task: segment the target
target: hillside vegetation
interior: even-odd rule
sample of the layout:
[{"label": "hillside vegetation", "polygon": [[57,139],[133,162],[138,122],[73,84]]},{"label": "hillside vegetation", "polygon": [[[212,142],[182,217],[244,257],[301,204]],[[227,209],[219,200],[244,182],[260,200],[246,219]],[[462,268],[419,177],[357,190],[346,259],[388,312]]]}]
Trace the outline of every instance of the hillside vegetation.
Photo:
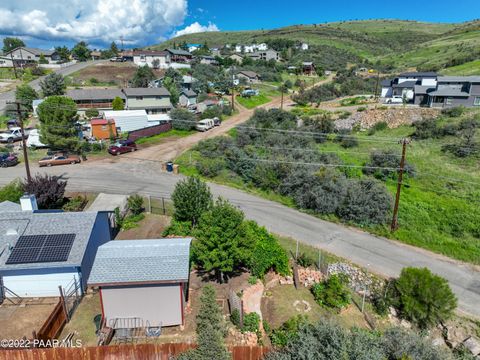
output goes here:
[{"label": "hillside vegetation", "polygon": [[213,32],[191,34],[171,39],[161,44],[148,47],[154,49],[159,49],[183,43],[205,43],[212,45],[261,43],[279,39],[287,39],[300,42],[306,42],[314,48],[305,54],[308,58],[320,54],[341,59],[343,65],[347,63],[360,63],[365,61],[380,65],[384,68],[394,70],[418,69],[423,70],[441,70],[447,68],[446,73],[450,74],[475,73],[478,68],[475,64],[468,65],[467,69],[457,68],[458,65],[473,62],[480,57],[480,21],[475,21],[457,24],[433,23],[399,20],[366,20],[307,25],[298,25],[269,30]]}]

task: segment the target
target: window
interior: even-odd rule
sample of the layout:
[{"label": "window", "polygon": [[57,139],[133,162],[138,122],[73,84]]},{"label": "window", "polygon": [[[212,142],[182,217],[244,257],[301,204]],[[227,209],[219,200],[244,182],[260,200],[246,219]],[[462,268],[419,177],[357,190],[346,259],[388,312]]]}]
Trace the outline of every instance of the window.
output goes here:
[{"label": "window", "polygon": [[475,97],[474,102],[474,106],[480,106],[480,96],[476,96],[478,97]]},{"label": "window", "polygon": [[452,105],[453,101],[453,98],[451,97],[447,97],[446,100],[446,105]]},{"label": "window", "polygon": [[101,131],[106,131],[107,130],[107,126],[106,125],[102,125],[101,129],[103,130]]},{"label": "window", "polygon": [[143,96],[138,96],[137,95],[136,100],[143,100]]}]

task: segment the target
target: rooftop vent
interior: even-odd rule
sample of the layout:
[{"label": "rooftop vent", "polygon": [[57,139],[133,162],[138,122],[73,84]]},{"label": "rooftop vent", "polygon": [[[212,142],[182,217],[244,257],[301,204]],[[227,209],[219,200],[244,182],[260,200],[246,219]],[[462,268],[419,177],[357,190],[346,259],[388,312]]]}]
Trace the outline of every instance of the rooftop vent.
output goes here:
[{"label": "rooftop vent", "polygon": [[35,195],[25,194],[20,198],[20,203],[22,211],[34,211],[38,210],[38,207]]}]

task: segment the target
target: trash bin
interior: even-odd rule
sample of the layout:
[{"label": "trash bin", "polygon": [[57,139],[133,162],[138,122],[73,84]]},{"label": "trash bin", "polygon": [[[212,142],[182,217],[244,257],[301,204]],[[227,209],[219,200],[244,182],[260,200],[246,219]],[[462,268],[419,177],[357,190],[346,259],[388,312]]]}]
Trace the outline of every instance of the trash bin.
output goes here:
[{"label": "trash bin", "polygon": [[173,162],[167,162],[167,172],[173,172]]}]

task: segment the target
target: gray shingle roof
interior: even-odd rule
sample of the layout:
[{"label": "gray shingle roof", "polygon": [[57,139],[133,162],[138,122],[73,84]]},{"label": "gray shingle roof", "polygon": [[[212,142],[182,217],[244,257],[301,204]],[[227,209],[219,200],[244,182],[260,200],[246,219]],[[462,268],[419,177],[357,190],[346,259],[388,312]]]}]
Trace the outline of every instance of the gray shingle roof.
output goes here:
[{"label": "gray shingle roof", "polygon": [[170,238],[168,239],[133,240],[117,240],[111,241],[99,247],[96,256],[88,281],[89,285],[125,284],[130,283],[146,283],[180,281],[187,281],[189,277],[189,259],[191,238]]},{"label": "gray shingle roof", "polygon": [[6,55],[13,51],[14,51],[20,48],[23,50],[21,51],[26,51],[31,53],[37,56],[39,56],[42,54],[45,56],[51,56],[51,55],[56,52],[53,50],[46,50],[37,48],[25,47],[20,47],[14,49],[9,52],[6,53]]},{"label": "gray shingle roof", "polygon": [[435,90],[435,87],[431,86],[429,86],[415,85],[414,90],[415,94],[418,95],[425,94],[429,93],[429,90]]},{"label": "gray shingle roof", "polygon": [[257,72],[247,70],[243,70],[238,73],[238,74],[242,74],[250,78],[255,78],[260,76],[256,73]]},{"label": "gray shingle roof", "polygon": [[181,55],[190,57],[193,55],[189,52],[184,50],[178,49],[165,49],[165,51],[167,51],[172,54],[177,55]]},{"label": "gray shingle roof", "polygon": [[438,77],[437,81],[440,82],[471,82],[480,83],[480,76],[444,76],[442,77]]},{"label": "gray shingle roof", "polygon": [[430,96],[442,96],[461,97],[468,97],[471,95],[468,93],[464,92],[459,89],[451,88],[442,88],[435,91],[429,93]]},{"label": "gray shingle roof", "polygon": [[21,211],[21,205],[10,201],[5,201],[0,203],[0,212],[12,212]]},{"label": "gray shingle roof", "polygon": [[[45,213],[41,212],[19,211],[11,212],[0,212],[0,273],[7,270],[32,269],[62,267],[76,267],[81,265],[92,231],[98,215],[98,212],[71,212],[67,213],[61,212],[53,212]],[[4,264],[10,254],[8,247],[14,247],[20,235],[37,235],[60,234],[67,234],[72,233],[76,234],[74,242],[67,261],[63,262],[36,263],[22,264]],[[7,231],[13,231],[16,235],[7,235]],[[102,239],[104,242],[110,239]]]},{"label": "gray shingle roof", "polygon": [[76,101],[83,100],[100,100],[98,99],[112,100],[116,97],[119,97],[125,100],[125,96],[120,89],[73,89],[67,90],[66,95]]},{"label": "gray shingle roof", "polygon": [[414,88],[416,81],[414,80],[410,81],[405,81],[397,84],[393,84],[393,87],[396,88]]},{"label": "gray shingle roof", "polygon": [[187,89],[183,90],[182,89],[182,94],[183,94],[188,97],[196,97],[197,95],[195,91]]},{"label": "gray shingle roof", "polygon": [[124,94],[128,96],[170,96],[170,94],[166,88],[162,87],[157,87],[159,88],[127,88],[123,89]]},{"label": "gray shingle roof", "polygon": [[400,73],[399,77],[436,77],[438,73],[434,72],[406,72],[401,74]]}]

